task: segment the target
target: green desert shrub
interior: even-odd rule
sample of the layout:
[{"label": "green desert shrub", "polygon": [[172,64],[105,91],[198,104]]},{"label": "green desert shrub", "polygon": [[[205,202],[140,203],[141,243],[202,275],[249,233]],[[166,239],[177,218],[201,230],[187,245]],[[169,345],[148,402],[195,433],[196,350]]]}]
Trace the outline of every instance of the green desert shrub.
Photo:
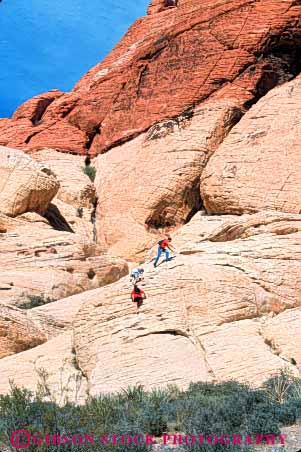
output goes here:
[{"label": "green desert shrub", "polygon": [[[290,425],[296,421],[296,411],[294,407],[270,399],[266,390],[255,390],[243,385],[232,381],[224,383],[216,384],[197,383],[190,386],[183,399],[178,402],[176,412],[181,421],[178,429],[198,436],[200,432],[206,436],[214,434],[218,436],[240,434],[244,437],[248,435],[264,434],[279,434],[281,425]],[[252,450],[253,446],[216,444],[213,451]],[[213,446],[210,444],[196,445],[184,447],[194,452],[212,450]]]},{"label": "green desert shrub", "polygon": [[266,381],[263,386],[268,395],[270,399],[277,402],[282,403],[288,399],[293,387],[295,379],[290,370],[285,368],[286,369],[281,369],[278,373],[273,376]]},{"label": "green desert shrub", "polygon": [[156,389],[148,393],[143,402],[142,407],[142,415],[141,420],[144,430],[155,436],[161,436],[163,433],[168,431],[168,422],[170,418],[172,404],[169,393],[170,392],[158,389]]},{"label": "green desert shrub", "polygon": [[[299,386],[300,381],[295,378],[290,390],[285,391],[285,397],[271,397],[271,388],[275,387],[270,378],[262,389],[255,390],[246,385],[232,381],[221,383],[192,383],[186,391],[173,386],[165,389],[155,389],[151,391],[145,391],[142,386],[131,387],[114,394],[101,394],[97,396],[88,396],[85,404],[79,405],[63,397],[59,398],[66,401],[60,406],[56,403],[57,398],[53,398],[45,377],[42,382],[36,395],[24,389],[19,389],[12,385],[10,395],[0,396],[0,444],[8,445],[11,432],[18,429],[24,429],[32,433],[38,432],[43,436],[48,434],[69,435],[67,436],[88,434],[96,438],[109,434],[124,435],[140,435],[151,434],[155,436],[161,436],[166,433],[173,434],[187,433],[193,435],[226,435],[239,434],[243,436],[259,434],[278,434],[282,425],[289,425],[295,422],[301,409]],[[143,452],[151,450],[151,445],[122,444],[119,442],[117,446],[112,444],[101,445],[97,443],[93,444],[32,445],[26,450],[42,452],[84,450],[94,451]],[[179,451],[188,450],[192,452],[246,451],[253,450],[253,446],[226,444],[211,445],[206,443],[202,445],[185,445],[178,447]],[[166,446],[161,450],[168,451],[170,447]]]},{"label": "green desert shrub", "polygon": [[54,300],[44,295],[28,295],[23,303],[18,306],[19,308],[24,309],[31,309],[37,307],[42,306],[49,303],[53,302]]},{"label": "green desert shrub", "polygon": [[93,166],[89,165],[84,167],[83,168],[83,172],[89,177],[92,182],[94,182],[96,175],[96,168]]}]

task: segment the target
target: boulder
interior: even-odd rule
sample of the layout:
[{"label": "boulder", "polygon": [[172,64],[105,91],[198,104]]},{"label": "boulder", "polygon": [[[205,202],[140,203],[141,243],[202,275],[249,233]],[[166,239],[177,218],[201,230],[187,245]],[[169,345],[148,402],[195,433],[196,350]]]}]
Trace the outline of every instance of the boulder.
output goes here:
[{"label": "boulder", "polygon": [[0,305],[0,359],[4,357],[18,353],[35,347],[47,341],[47,338],[44,332],[34,322],[30,320],[25,312],[10,306]]},{"label": "boulder", "polygon": [[71,232],[75,232],[81,236],[86,241],[88,237],[91,242],[96,240],[96,233],[93,221],[95,213],[97,202],[96,192],[94,184],[85,172],[87,167],[84,158],[76,155],[58,152],[52,149],[43,149],[32,154],[32,158],[40,163],[47,165],[56,175],[59,181],[60,185],[59,191],[49,207],[45,215],[54,228]]},{"label": "boulder", "polygon": [[89,177],[84,173],[85,167],[84,157],[68,154],[64,154],[51,149],[43,149],[36,152],[31,156],[34,160],[49,167],[49,169],[55,173],[60,184],[59,190],[56,196],[60,200],[77,208],[80,207],[91,208],[96,195],[95,192],[95,188]]},{"label": "boulder", "polygon": [[299,118],[301,111],[301,76],[294,80],[274,89],[253,106],[233,129],[212,157],[201,177],[201,195],[208,213],[219,213],[238,214],[270,209],[286,212],[301,213],[301,147],[300,138],[301,128]]},{"label": "boulder", "polygon": [[[113,149],[107,153],[99,156],[94,160],[97,171],[95,183],[98,198],[97,225],[99,244],[113,254],[135,260],[143,258],[146,250],[156,243],[162,231],[174,229],[184,224],[198,210],[202,207],[199,192],[199,183],[200,175],[210,156],[222,141],[230,129],[240,117],[240,111],[232,101],[228,100],[206,103],[194,111],[175,120],[167,120],[151,128],[148,133],[143,134],[131,141]],[[127,188],[121,190],[120,183]]]},{"label": "boulder", "polygon": [[37,163],[20,151],[4,147],[0,147],[0,174],[1,178],[0,187],[0,212],[8,216],[15,217],[26,212],[36,212],[41,214],[45,213],[51,200],[52,200],[58,191],[59,187],[59,182],[53,172],[45,166]]}]

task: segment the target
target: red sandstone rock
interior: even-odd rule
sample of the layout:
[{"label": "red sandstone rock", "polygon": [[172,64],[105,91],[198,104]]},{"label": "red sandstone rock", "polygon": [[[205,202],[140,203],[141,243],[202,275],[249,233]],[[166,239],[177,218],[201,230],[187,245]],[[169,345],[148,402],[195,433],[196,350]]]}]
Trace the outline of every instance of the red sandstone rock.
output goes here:
[{"label": "red sandstone rock", "polygon": [[157,13],[162,12],[170,8],[172,8],[178,6],[178,0],[152,0],[150,5],[149,6],[148,11],[148,15]]},{"label": "red sandstone rock", "polygon": [[67,93],[63,96],[56,99],[51,103],[45,112],[43,116],[43,121],[53,120],[57,120],[59,118],[64,118],[75,106],[79,99],[79,97],[76,93]]},{"label": "red sandstone rock", "polygon": [[86,134],[77,128],[73,126],[63,119],[62,121],[52,124],[51,126],[37,134],[36,134],[31,138],[29,143],[25,149],[40,149],[47,146],[50,141],[52,146],[52,147],[59,150],[64,151],[68,151],[79,154],[85,153],[86,145],[88,139]]},{"label": "red sandstone rock", "polygon": [[9,143],[13,145],[12,147],[19,149],[24,149],[26,145],[28,138],[34,129],[30,120],[26,118],[24,118],[17,121],[9,120],[2,120],[0,123],[0,145],[7,146]]},{"label": "red sandstone rock", "polygon": [[[36,149],[46,146],[76,153],[86,153],[91,146],[90,153],[97,154],[145,130],[161,120],[179,115],[188,107],[199,103],[211,96],[236,97],[244,93],[240,100],[242,104],[257,98],[276,85],[290,78],[294,71],[292,61],[287,63],[279,59],[285,47],[293,60],[294,47],[300,40],[301,5],[296,5],[294,0],[231,0],[227,2],[182,0],[174,7],[165,7],[165,0],[153,0],[148,11],[148,16],[138,20],[106,59],[88,72],[78,83],[71,94],[61,96],[46,109],[38,129],[32,128],[31,123],[22,123],[24,110],[18,110],[10,124],[0,122],[0,144],[27,149]],[[27,118],[31,120],[33,112],[29,109]],[[60,125],[64,116],[64,126]]]},{"label": "red sandstone rock", "polygon": [[37,123],[41,118],[43,114],[49,105],[56,99],[62,96],[64,93],[58,90],[53,90],[36,96],[22,104],[15,112],[12,119],[15,120],[26,118],[31,120],[33,124]]}]

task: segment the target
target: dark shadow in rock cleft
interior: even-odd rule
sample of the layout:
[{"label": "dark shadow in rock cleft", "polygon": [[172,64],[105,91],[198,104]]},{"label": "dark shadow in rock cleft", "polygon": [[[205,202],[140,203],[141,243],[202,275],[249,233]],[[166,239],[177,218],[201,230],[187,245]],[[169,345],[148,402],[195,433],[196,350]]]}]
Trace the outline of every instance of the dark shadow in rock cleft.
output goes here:
[{"label": "dark shadow in rock cleft", "polygon": [[74,233],[73,229],[70,226],[67,221],[56,206],[54,204],[50,204],[44,216],[49,222],[52,227],[56,230],[60,231],[64,231],[72,233]]}]

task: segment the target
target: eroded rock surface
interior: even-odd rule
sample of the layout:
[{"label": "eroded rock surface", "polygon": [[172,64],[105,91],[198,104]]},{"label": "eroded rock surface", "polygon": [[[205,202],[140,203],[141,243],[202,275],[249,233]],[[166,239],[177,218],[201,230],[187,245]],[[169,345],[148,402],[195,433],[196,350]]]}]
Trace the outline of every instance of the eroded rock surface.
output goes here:
[{"label": "eroded rock surface", "polygon": [[157,240],[158,234],[162,233],[162,229],[171,229],[183,224],[189,219],[192,214],[201,208],[201,201],[199,193],[199,180],[201,172],[212,153],[221,142],[231,127],[240,117],[239,109],[230,101],[206,103],[191,116],[187,115],[176,121],[170,120],[157,125],[147,133],[98,157],[95,162],[97,173],[95,182],[98,198],[98,219],[97,224],[99,244],[105,248],[109,248],[111,254],[136,259],[138,255],[142,256]]},{"label": "eroded rock surface", "polygon": [[[106,287],[90,290],[39,308],[30,309],[26,316],[38,329],[48,320],[49,329],[45,328],[48,342],[18,355],[0,360],[1,381],[0,392],[7,392],[9,384],[8,380],[13,377],[17,384],[35,388],[38,377],[29,382],[29,375],[45,365],[45,352],[51,364],[59,346],[59,357],[68,364],[67,377],[84,379],[83,391],[89,387],[90,393],[109,392],[136,384],[142,384],[147,388],[175,383],[184,388],[192,381],[220,381],[232,378],[258,385],[279,369],[288,367],[297,376],[301,370],[299,351],[301,344],[298,332],[299,313],[301,305],[301,215],[270,212],[239,216],[208,217],[200,212],[175,235],[174,240],[178,253],[175,259],[154,269],[151,263],[145,264],[146,278],[143,284],[147,297],[138,313],[129,297],[131,286],[128,276]],[[51,387],[55,388],[58,372],[50,364]],[[289,337],[289,331],[296,331],[293,345]],[[79,392],[70,384],[70,390],[74,396]],[[73,332],[60,334],[73,327]],[[25,370],[18,374],[22,364]]]},{"label": "eroded rock surface", "polygon": [[33,159],[48,166],[56,175],[60,183],[60,187],[57,196],[60,200],[75,207],[91,207],[92,204],[95,197],[95,188],[89,177],[84,172],[85,165],[83,157],[81,157],[69,154],[67,155],[56,151],[52,149],[43,149],[43,150],[36,152],[32,155]]},{"label": "eroded rock surface", "polygon": [[1,255],[0,270],[0,289],[2,284],[6,289],[1,291],[1,301],[10,304],[20,305],[29,304],[33,297],[42,298],[45,302],[54,301],[78,293],[112,283],[128,273],[128,265],[124,260],[104,255],[90,239],[81,235],[63,231],[54,230],[43,217],[27,218],[22,216],[17,219],[10,220],[8,230],[0,234],[0,251]]},{"label": "eroded rock surface", "polygon": [[62,405],[68,399],[75,402],[81,402],[87,395],[87,383],[85,378],[78,369],[72,343],[72,334],[67,332],[55,338],[42,345],[14,356],[7,357],[0,360],[0,393],[5,393],[9,392],[11,386],[10,382],[19,387],[25,387],[33,391],[37,391],[40,384],[46,383],[50,390],[50,400]]},{"label": "eroded rock surface", "polygon": [[41,329],[28,318],[26,313],[18,309],[12,307],[0,305],[0,358],[18,353],[37,346],[47,341],[47,338],[42,329]]},{"label": "eroded rock surface", "polygon": [[47,108],[52,102],[62,96],[64,93],[58,90],[54,90],[35,96],[22,104],[15,112],[12,117],[13,120],[28,119],[32,122],[33,125],[37,125],[41,119]]},{"label": "eroded rock surface", "polygon": [[50,202],[59,190],[59,182],[53,172],[46,166],[33,161],[33,160],[20,151],[0,146],[0,213],[13,217],[28,212],[36,212],[41,214],[45,213]]},{"label": "eroded rock surface", "polygon": [[56,175],[60,183],[60,187],[56,196],[52,201],[45,215],[54,228],[61,230],[78,233],[82,238],[83,241],[91,240],[91,242],[96,239],[96,232],[92,222],[95,212],[97,204],[97,198],[94,184],[84,172],[86,167],[84,158],[76,155],[66,154],[50,149],[43,149],[32,154],[32,158],[40,163],[47,165]]},{"label": "eroded rock surface", "polygon": [[301,350],[300,346],[301,338],[300,328],[301,316],[301,307],[286,311],[268,322],[263,332],[266,341],[271,347],[275,353],[285,359],[289,362],[297,365],[300,370],[301,366]]},{"label": "eroded rock surface", "polygon": [[294,80],[273,90],[258,102],[240,121],[233,129],[212,157],[202,175],[201,182],[201,192],[207,212],[218,213],[231,213],[238,214],[259,211],[265,209],[273,209],[286,212],[301,213],[301,147],[300,140],[301,128],[300,124],[301,104],[301,76]]},{"label": "eroded rock surface", "polygon": [[[301,371],[301,337],[299,333],[301,301],[301,265],[300,104],[301,96],[300,33],[301,5],[294,0],[232,0],[228,2],[177,0],[152,0],[147,16],[137,21],[108,57],[85,75],[69,94],[53,91],[37,96],[20,106],[11,119],[0,119],[0,144],[14,146],[32,155],[28,157],[20,151],[0,147],[0,296],[0,393],[8,392],[10,379],[33,390],[48,369],[51,390],[63,401],[59,387],[64,372],[63,383],[75,400],[83,400],[89,387],[91,394],[112,391],[140,383],[147,388],[175,383],[184,388],[192,381],[219,381],[231,378],[259,385],[277,370],[288,367],[297,376]],[[144,285],[147,298],[138,313],[130,298],[129,266],[123,258],[136,263],[146,257]],[[171,232],[178,252],[175,259],[154,269],[151,260],[155,255],[158,237]],[[95,187],[83,171],[85,154],[98,157],[93,161],[97,169]],[[97,205],[97,229],[92,227]]]},{"label": "eroded rock surface", "polygon": [[[221,237],[221,228],[228,232],[232,220],[232,231],[238,225],[237,219],[229,218],[215,219],[216,223],[225,223],[198,240],[198,230],[204,228],[213,219],[199,215],[181,230],[174,241],[180,254],[170,263],[164,263],[154,270],[150,263],[147,267],[147,277],[144,288],[147,298],[138,313],[129,299],[130,286],[126,278],[111,286],[91,292],[87,303],[83,303],[74,323],[75,348],[79,365],[89,380],[94,392],[115,390],[129,384],[144,384],[148,387],[162,384],[175,383],[185,387],[191,380],[221,380],[231,378],[259,384],[278,369],[288,367],[297,375],[301,368],[274,352],[266,338],[265,328],[273,316],[272,323],[301,305],[301,278],[300,215],[268,213],[259,215],[246,215],[238,220],[244,231],[243,238],[230,236],[222,241],[213,241],[214,236]],[[292,225],[285,235],[276,233],[283,222],[284,226]],[[274,328],[274,334],[280,341],[284,341],[282,332],[278,337]],[[301,346],[297,338],[296,348]],[[137,361],[137,355],[144,358]],[[257,228],[251,229],[255,223]]]}]

